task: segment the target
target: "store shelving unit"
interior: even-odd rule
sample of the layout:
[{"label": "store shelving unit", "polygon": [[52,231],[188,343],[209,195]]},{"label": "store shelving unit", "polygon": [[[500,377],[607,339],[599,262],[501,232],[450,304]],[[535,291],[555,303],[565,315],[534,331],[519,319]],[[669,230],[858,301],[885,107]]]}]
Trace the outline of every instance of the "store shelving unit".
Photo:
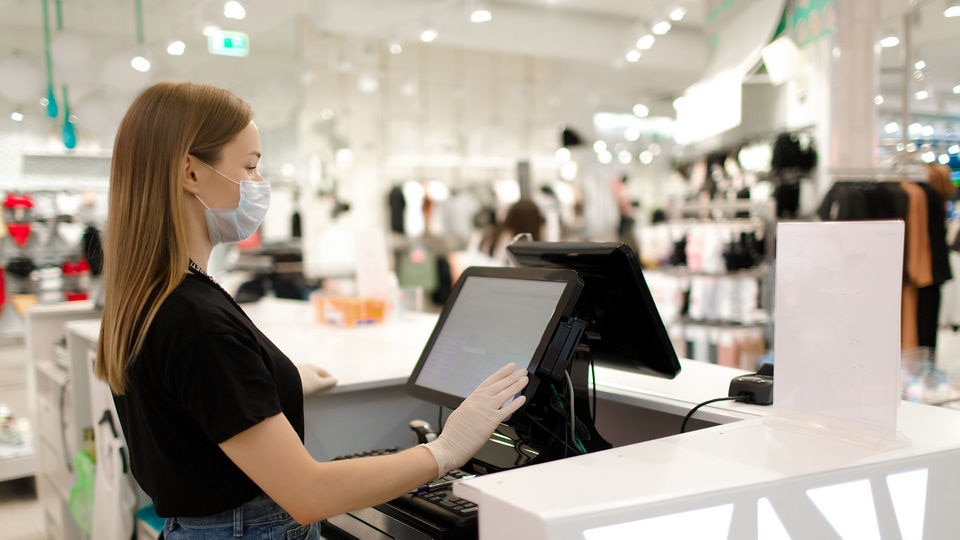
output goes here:
[{"label": "store shelving unit", "polygon": [[35,443],[38,459],[36,476],[39,501],[43,513],[44,527],[48,538],[75,540],[83,540],[86,536],[75,522],[70,510],[70,494],[76,480],[72,462],[74,454],[83,447],[83,430],[92,425],[89,407],[89,389],[85,364],[89,344],[70,339],[64,328],[69,321],[99,319],[100,313],[91,301],[33,306],[27,312],[26,342],[31,368],[28,375],[35,404]]}]

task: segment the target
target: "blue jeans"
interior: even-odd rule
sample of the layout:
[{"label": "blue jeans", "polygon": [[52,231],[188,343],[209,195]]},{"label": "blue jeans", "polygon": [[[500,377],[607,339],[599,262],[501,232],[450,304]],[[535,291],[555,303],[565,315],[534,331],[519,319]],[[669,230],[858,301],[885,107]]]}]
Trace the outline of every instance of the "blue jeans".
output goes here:
[{"label": "blue jeans", "polygon": [[236,508],[210,516],[202,517],[174,517],[166,519],[161,538],[165,540],[194,539],[223,539],[242,538],[262,540],[320,540],[320,527],[318,523],[307,525],[300,525],[285,511],[267,496],[263,494]]}]

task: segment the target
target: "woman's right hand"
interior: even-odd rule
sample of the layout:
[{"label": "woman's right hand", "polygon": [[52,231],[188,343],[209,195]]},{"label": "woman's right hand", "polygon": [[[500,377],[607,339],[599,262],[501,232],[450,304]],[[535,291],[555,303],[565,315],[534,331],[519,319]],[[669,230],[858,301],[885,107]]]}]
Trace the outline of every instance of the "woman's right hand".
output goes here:
[{"label": "woman's right hand", "polygon": [[450,470],[464,465],[482,447],[499,423],[515,412],[525,401],[525,396],[519,396],[511,400],[515,396],[528,384],[527,370],[516,370],[515,363],[510,363],[497,371],[481,383],[461,405],[451,413],[437,439],[424,445],[431,451],[438,465],[438,478]]}]

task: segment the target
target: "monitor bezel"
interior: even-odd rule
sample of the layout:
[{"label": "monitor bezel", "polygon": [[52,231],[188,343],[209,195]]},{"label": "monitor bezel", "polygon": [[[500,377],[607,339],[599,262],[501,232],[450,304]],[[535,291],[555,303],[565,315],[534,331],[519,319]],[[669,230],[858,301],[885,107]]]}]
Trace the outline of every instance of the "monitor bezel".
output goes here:
[{"label": "monitor bezel", "polygon": [[559,282],[564,283],[564,288],[560,295],[557,306],[548,322],[528,365],[516,367],[526,368],[530,376],[530,382],[524,392],[529,397],[537,388],[535,377],[536,370],[558,326],[565,317],[569,317],[575,306],[583,287],[579,275],[573,270],[553,268],[507,267],[467,267],[453,287],[439,315],[437,322],[406,384],[407,393],[417,398],[449,408],[456,408],[463,402],[464,397],[416,384],[418,377],[425,365],[433,346],[440,335],[463,287],[471,277],[483,277],[503,279]]},{"label": "monitor bezel", "polygon": [[[595,354],[598,365],[669,379],[675,378],[681,369],[680,361],[643,274],[639,258],[630,246],[621,242],[515,242],[506,248],[515,263],[525,267],[578,269],[578,261],[586,257],[608,257],[619,261],[614,264],[625,265],[625,271],[632,275],[637,286],[636,293],[646,320],[636,323],[649,325],[655,343],[643,345],[644,350],[652,346],[657,349],[648,357],[654,360],[645,362],[640,359],[622,358],[610,361],[605,355]],[[584,282],[584,294],[580,297],[583,302],[589,295],[590,281],[581,276]],[[575,306],[573,316],[578,316],[578,310]]]}]

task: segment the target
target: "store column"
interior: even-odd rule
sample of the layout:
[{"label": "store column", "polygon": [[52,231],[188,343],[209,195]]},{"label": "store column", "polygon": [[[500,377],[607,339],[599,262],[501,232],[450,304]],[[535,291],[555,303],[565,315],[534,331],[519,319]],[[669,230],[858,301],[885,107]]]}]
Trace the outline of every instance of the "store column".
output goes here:
[{"label": "store column", "polygon": [[835,28],[831,53],[829,105],[829,174],[831,182],[845,173],[863,174],[874,169],[877,163],[878,134],[876,128],[876,106],[873,100],[877,94],[878,51],[875,47],[879,16],[878,0],[867,0],[855,2],[835,0],[833,11],[836,15]]}]

